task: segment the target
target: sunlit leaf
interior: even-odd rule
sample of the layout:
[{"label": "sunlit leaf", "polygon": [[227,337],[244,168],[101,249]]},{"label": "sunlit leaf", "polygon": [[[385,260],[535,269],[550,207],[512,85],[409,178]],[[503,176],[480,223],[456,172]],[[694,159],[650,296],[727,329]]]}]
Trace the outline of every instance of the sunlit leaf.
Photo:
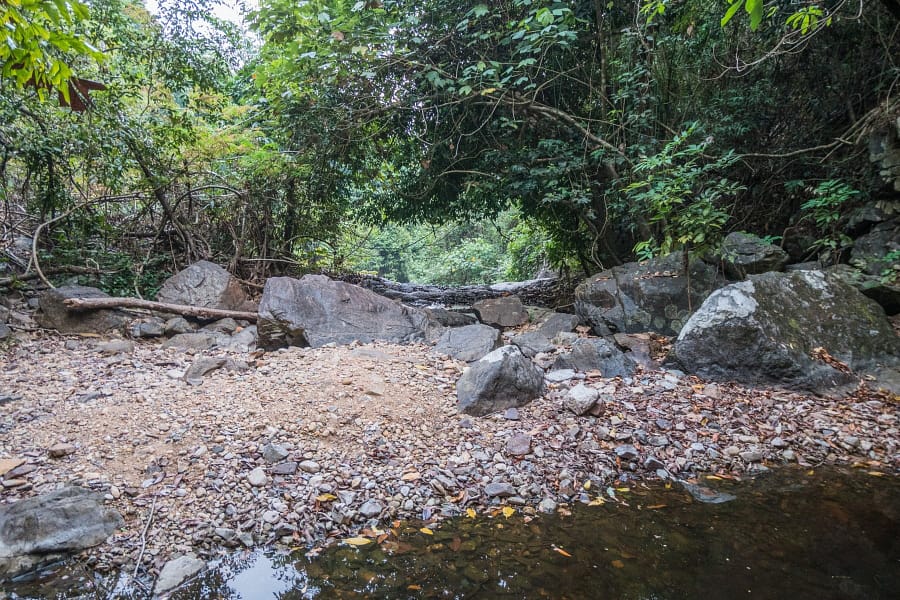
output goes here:
[{"label": "sunlit leaf", "polygon": [[434,533],[432,529],[425,527],[423,527],[419,529],[420,532],[427,535],[434,535]]},{"label": "sunlit leaf", "polygon": [[504,517],[508,518],[515,514],[516,510],[511,507],[507,506],[502,508],[502,513]]},{"label": "sunlit leaf", "polygon": [[334,495],[329,493],[325,493],[316,497],[316,500],[320,502],[327,502],[332,501],[337,499],[338,498]]},{"label": "sunlit leaf", "polygon": [[476,516],[476,511],[472,508],[467,508],[466,511],[466,516],[469,518],[475,518]]},{"label": "sunlit leaf", "polygon": [[361,537],[352,537],[343,540],[343,542],[349,545],[354,546],[364,546],[373,543],[373,540],[367,538]]}]

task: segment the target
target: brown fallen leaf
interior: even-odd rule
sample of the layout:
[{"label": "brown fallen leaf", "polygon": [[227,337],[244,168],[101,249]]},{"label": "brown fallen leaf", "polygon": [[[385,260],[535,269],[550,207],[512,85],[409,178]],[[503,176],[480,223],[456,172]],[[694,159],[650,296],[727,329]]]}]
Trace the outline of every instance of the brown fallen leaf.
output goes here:
[{"label": "brown fallen leaf", "polygon": [[620,560],[616,559],[611,562],[612,566],[618,569],[624,568],[624,563]]},{"label": "brown fallen leaf", "polygon": [[561,548],[552,545],[552,549],[559,554],[566,557],[571,558],[572,556],[570,553]]}]

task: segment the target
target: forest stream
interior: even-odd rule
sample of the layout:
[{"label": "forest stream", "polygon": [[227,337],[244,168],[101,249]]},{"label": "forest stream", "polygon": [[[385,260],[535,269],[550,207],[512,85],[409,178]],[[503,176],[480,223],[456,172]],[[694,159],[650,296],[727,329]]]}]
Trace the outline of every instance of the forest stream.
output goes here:
[{"label": "forest stream", "polygon": [[[369,531],[370,539],[351,538],[321,550],[297,549],[294,553],[253,551],[232,553],[170,596],[174,599],[417,598],[655,598],[765,598],[866,599],[893,598],[900,587],[900,480],[865,470],[784,468],[742,482],[710,476],[693,485],[637,484],[629,488],[607,488],[595,506],[576,506],[553,515],[531,518],[509,511],[453,519],[431,529],[427,523],[398,522],[385,532]],[[39,579],[19,582],[7,589],[7,598],[135,598],[144,596],[126,575],[93,580],[80,570],[64,566],[45,571]]]}]

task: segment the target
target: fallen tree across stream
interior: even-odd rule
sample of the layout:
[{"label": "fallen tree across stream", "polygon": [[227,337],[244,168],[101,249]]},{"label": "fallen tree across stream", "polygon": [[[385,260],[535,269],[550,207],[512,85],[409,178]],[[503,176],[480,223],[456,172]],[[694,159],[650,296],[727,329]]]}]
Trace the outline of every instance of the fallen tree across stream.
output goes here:
[{"label": "fallen tree across stream", "polygon": [[578,281],[560,278],[544,278],[517,282],[449,287],[394,282],[380,277],[354,274],[341,276],[337,279],[366,288],[380,295],[414,306],[423,306],[433,304],[440,304],[448,307],[469,306],[480,300],[515,295],[525,304],[560,309],[571,307],[574,301],[574,290]]}]

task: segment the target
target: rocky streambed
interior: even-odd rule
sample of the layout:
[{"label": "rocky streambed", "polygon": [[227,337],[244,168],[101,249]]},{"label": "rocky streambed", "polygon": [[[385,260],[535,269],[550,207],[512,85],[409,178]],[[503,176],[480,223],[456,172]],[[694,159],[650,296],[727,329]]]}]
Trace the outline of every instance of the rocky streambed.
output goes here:
[{"label": "rocky streambed", "polygon": [[[525,515],[570,510],[572,505],[593,503],[609,488],[639,478],[676,480],[701,501],[716,501],[715,484],[694,479],[702,472],[726,479],[790,464],[851,466],[892,477],[900,471],[897,403],[864,389],[840,399],[706,382],[673,370],[640,368],[631,376],[604,379],[599,372],[560,369],[546,372],[546,393],[530,404],[485,417],[458,414],[455,384],[466,365],[422,344],[399,345],[379,343],[317,348],[289,348],[267,353],[176,348],[148,342],[110,344],[91,336],[60,336],[38,332],[5,348],[0,356],[0,469],[4,505],[73,484],[101,493],[107,507],[118,509],[126,522],[104,544],[79,556],[85,567],[99,571],[119,569],[149,583],[172,558],[189,556],[205,562],[233,548],[267,545],[315,548],[397,519],[420,519],[428,524],[450,517],[510,507]],[[202,357],[236,366],[185,380],[184,373]],[[583,415],[575,399],[586,394],[596,400]]]}]

